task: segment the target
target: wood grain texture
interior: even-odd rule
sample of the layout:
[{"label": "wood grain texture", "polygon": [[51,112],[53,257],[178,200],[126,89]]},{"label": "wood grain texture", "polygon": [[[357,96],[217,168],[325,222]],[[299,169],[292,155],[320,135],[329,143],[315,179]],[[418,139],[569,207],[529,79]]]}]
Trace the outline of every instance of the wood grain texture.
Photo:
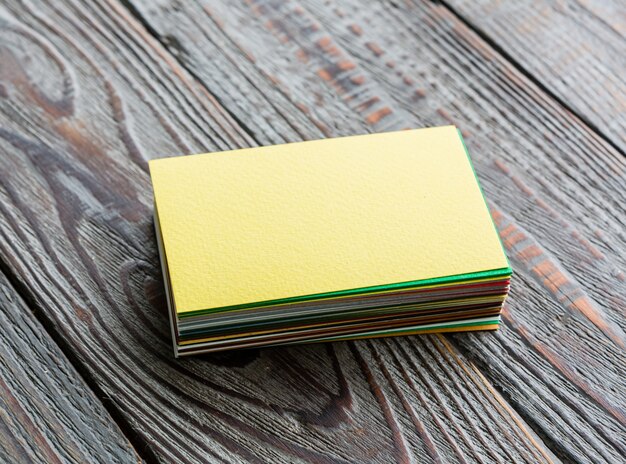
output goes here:
[{"label": "wood grain texture", "polygon": [[[42,5],[12,0],[2,11],[0,78],[0,257],[20,288],[61,342],[75,353],[76,361],[104,394],[124,427],[135,432],[139,453],[148,460],[167,462],[413,462],[424,456],[440,462],[531,462],[556,460],[529,427],[453,345],[436,336],[236,352],[177,361],[173,359],[162,283],[151,220],[151,195],[145,160],[152,157],[254,145],[250,132],[263,141],[320,136],[321,130],[276,87],[269,97],[239,74],[215,81],[230,89],[240,78],[239,105],[253,105],[245,129],[118,3],[69,1]],[[368,128],[340,103],[329,113],[345,131]],[[205,51],[219,58],[219,49]]]},{"label": "wood grain texture", "polygon": [[95,396],[36,319],[2,274],[0,274],[0,364],[0,461],[4,463],[72,463],[95,462],[124,463],[140,462],[140,458],[104,408],[100,399]]},{"label": "wood grain texture", "polygon": [[[246,81],[255,80],[255,89],[278,89],[326,135],[352,133],[355,121],[366,125],[365,130],[384,130],[455,122],[464,132],[517,274],[506,316],[506,330],[496,335],[467,335],[451,337],[499,388],[562,459],[579,462],[618,461],[625,449],[624,347],[625,305],[625,163],[622,157],[583,123],[539,89],[442,6],[418,3],[307,2],[251,1],[244,4],[186,3],[184,7],[162,2],[159,6],[136,3],[137,10],[163,40],[175,43],[182,62],[211,90],[214,55],[205,51],[218,48],[225,61],[241,64],[242,79],[236,79],[238,68],[230,68],[232,87],[220,87],[221,101],[233,112],[239,111],[237,97]],[[340,110],[330,119],[326,112]],[[344,126],[345,113],[353,115]]]},{"label": "wood grain texture", "polygon": [[593,0],[589,1],[568,0],[563,2],[529,1],[504,2],[493,0],[469,1],[462,0],[445,0],[446,4],[450,5],[461,17],[495,43],[538,81],[596,127],[598,131],[615,143],[625,154],[626,148],[626,46],[626,4],[622,1]]},{"label": "wood grain texture", "polygon": [[[151,460],[187,462],[222,461],[411,462],[425,457],[442,462],[543,462],[548,461],[617,462],[624,452],[624,298],[626,294],[624,271],[624,159],[591,130],[539,90],[440,5],[311,2],[304,5],[291,2],[133,3],[161,45],[119,3],[68,1],[45,6],[10,0],[2,17],[0,184],[0,256],[36,305],[111,401],[127,427],[135,430]],[[151,197],[144,160],[165,155],[446,123],[455,121],[463,130],[517,274],[503,332],[449,337],[430,336],[239,352],[173,361],[151,220]]]}]

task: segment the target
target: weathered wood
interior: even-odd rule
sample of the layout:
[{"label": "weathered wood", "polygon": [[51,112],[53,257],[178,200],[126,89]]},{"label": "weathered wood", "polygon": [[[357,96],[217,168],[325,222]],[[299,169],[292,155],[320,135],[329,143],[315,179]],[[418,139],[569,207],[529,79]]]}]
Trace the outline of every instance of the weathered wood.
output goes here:
[{"label": "weathered wood", "polygon": [[[79,361],[113,402],[121,417],[163,461],[245,460],[252,461],[408,461],[419,455],[447,461],[541,461],[555,459],[509,405],[513,404],[560,456],[576,461],[615,460],[624,446],[620,344],[623,340],[623,215],[618,208],[623,202],[624,161],[590,130],[554,103],[441,7],[410,7],[407,11],[343,2],[345,7],[315,3],[311,12],[295,4],[212,5],[136,5],[164,43],[220,100],[227,112],[116,2],[68,2],[54,6],[8,3],[0,65],[1,94],[0,255],[65,343],[75,348]],[[145,167],[147,157],[445,122],[455,121],[466,131],[480,175],[512,254],[518,277],[504,331],[496,335],[433,336],[234,353],[175,362],[171,357],[163,296],[150,220],[151,201]],[[474,358],[493,383],[467,358]]]},{"label": "weathered wood", "polygon": [[98,399],[85,383],[8,282],[4,275],[0,273],[0,387],[0,463],[31,463],[96,462],[123,463],[139,462],[139,458],[132,447]]},{"label": "weathered wood", "polygon": [[[443,6],[417,3],[373,5],[369,2],[343,1],[337,4],[319,1],[305,3],[268,1],[228,3],[136,5],[138,11],[165,43],[175,43],[182,62],[211,90],[217,68],[226,70],[231,80],[220,85],[220,100],[241,119],[253,108],[242,108],[238,96],[251,80],[255,91],[274,92],[278,89],[327,136],[354,132],[354,123],[367,124],[366,131],[456,122],[464,131],[517,274],[506,318],[507,330],[495,335],[466,335],[452,337],[503,392],[555,451],[565,459],[583,462],[619,460],[626,448],[625,413],[624,343],[626,280],[623,270],[626,263],[625,159],[581,122],[524,77]],[[266,127],[249,127],[256,134]],[[287,105],[281,112],[292,113]],[[345,114],[352,114],[346,125]]]},{"label": "weathered wood", "polygon": [[[133,430],[155,457],[165,462],[241,461],[406,462],[424,455],[443,462],[456,461],[546,461],[555,459],[489,382],[446,339],[436,336],[238,352],[177,361],[172,358],[162,286],[151,223],[151,195],[144,161],[149,157],[254,144],[253,140],[191,76],[116,2],[68,3],[36,6],[10,1],[2,17],[2,51],[0,117],[0,257],[59,338],[76,352],[77,361],[110,400],[126,427]],[[337,99],[326,110],[332,123],[318,127],[276,87],[269,95],[236,72],[235,83],[217,79],[218,85],[231,89],[241,78],[238,104],[250,110],[247,129],[261,141],[314,137],[323,134],[362,130],[369,126]],[[205,50],[219,58],[219,48]],[[255,73],[249,79],[267,80]]]},{"label": "weathered wood", "polygon": [[622,0],[605,0],[553,2],[547,1],[524,1],[504,2],[493,0],[445,0],[462,18],[495,43],[539,82],[584,118],[592,123],[598,130],[626,153],[626,6]]}]

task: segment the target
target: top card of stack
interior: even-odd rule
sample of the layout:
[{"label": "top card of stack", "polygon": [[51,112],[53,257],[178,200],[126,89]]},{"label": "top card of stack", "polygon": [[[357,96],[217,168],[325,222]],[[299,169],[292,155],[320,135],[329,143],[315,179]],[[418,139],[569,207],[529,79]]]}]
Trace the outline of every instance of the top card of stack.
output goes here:
[{"label": "top card of stack", "polygon": [[150,162],[155,202],[155,222],[169,304],[175,353],[179,355],[236,348],[417,333],[498,328],[500,308],[508,290],[511,271],[459,132],[454,126],[313,141],[155,160]]}]

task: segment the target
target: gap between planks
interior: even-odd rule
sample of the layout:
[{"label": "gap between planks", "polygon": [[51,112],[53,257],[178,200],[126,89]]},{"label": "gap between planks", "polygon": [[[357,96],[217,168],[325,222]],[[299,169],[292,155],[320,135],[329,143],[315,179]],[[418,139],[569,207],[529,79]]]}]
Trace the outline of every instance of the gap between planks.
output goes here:
[{"label": "gap between planks", "polygon": [[21,299],[26,307],[45,330],[45,333],[59,349],[78,374],[80,378],[94,394],[102,406],[107,411],[122,433],[126,437],[141,460],[147,464],[155,464],[160,462],[157,456],[146,441],[135,431],[131,425],[114,405],[114,400],[106,395],[92,376],[85,364],[81,362],[69,343],[63,339],[55,329],[53,323],[37,303],[35,296],[19,278],[8,263],[0,255],[0,273],[4,275],[10,286]]},{"label": "gap between planks", "polygon": [[586,126],[600,139],[608,144],[618,153],[626,158],[626,153],[610,138],[601,131],[598,126],[587,117],[559,96],[546,84],[536,77],[530,72],[515,58],[481,29],[477,27],[463,15],[446,0],[438,0],[457,20],[474,33],[521,74],[535,85],[544,93],[566,111],[579,120]]}]

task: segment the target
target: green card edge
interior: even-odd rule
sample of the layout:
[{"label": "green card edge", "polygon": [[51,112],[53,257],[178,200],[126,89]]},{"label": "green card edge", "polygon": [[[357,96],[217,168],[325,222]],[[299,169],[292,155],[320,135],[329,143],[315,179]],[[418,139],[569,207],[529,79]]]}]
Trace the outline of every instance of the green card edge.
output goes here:
[{"label": "green card edge", "polygon": [[238,309],[249,309],[280,304],[290,303],[350,295],[356,295],[364,293],[392,290],[398,290],[410,288],[417,288],[425,285],[454,283],[461,281],[492,277],[493,278],[510,276],[511,272],[511,268],[507,267],[493,270],[477,272],[412,281],[351,289],[332,292],[314,294],[243,304],[178,313],[179,319],[206,314],[212,314],[220,312]]}]

